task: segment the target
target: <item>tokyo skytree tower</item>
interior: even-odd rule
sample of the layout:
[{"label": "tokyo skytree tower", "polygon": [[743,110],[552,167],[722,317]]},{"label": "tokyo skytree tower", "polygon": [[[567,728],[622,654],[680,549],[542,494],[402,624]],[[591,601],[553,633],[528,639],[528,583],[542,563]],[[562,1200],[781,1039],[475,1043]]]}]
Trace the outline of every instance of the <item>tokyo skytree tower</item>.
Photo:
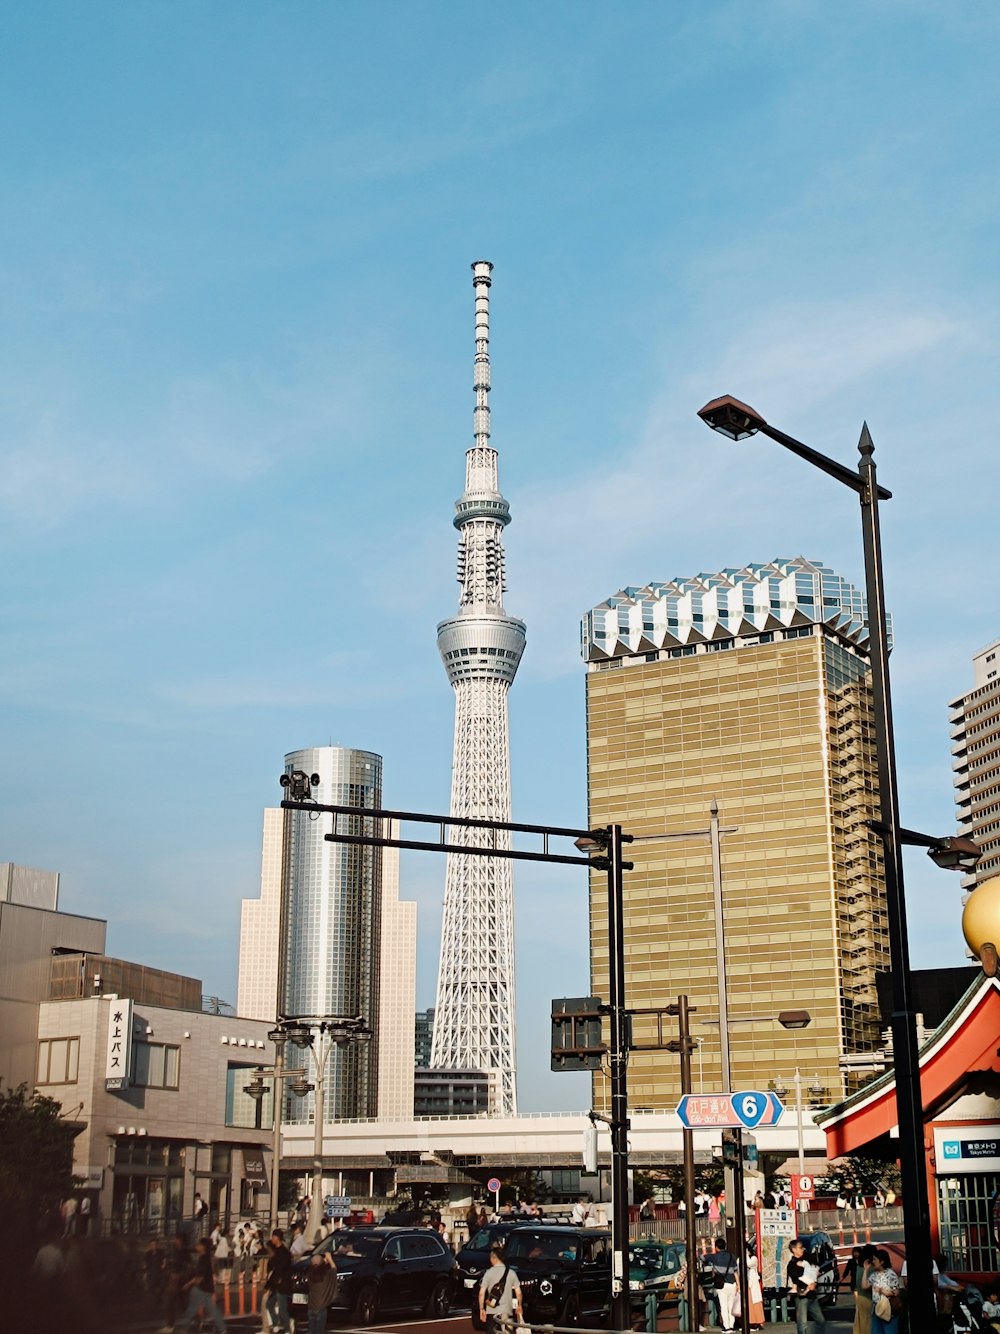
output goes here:
[{"label": "tokyo skytree tower", "polygon": [[[525,623],[508,615],[503,606],[505,583],[502,533],[511,515],[498,486],[497,451],[490,446],[489,294],[492,264],[480,260],[472,265],[475,296],[474,444],[466,453],[466,489],[456,504],[454,523],[459,532],[458,577],[461,589],[458,614],[438,625],[437,643],[456,698],[451,809],[453,816],[511,821],[508,693],[525,646]],[[496,1116],[516,1113],[512,863],[506,859],[448,854],[441,947],[431,1058],[432,1068],[487,1071],[491,1078],[490,1112]],[[482,842],[482,830],[450,829],[449,842]],[[497,833],[498,846],[509,846],[509,835]]]}]

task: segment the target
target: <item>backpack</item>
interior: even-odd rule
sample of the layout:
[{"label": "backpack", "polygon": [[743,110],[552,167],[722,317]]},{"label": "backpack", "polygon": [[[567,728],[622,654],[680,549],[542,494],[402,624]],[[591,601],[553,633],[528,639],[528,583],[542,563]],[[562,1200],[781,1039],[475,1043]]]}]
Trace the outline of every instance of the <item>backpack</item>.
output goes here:
[{"label": "backpack", "polygon": [[503,1296],[506,1286],[506,1282],[509,1271],[509,1266],[505,1266],[501,1278],[491,1285],[486,1294],[487,1300],[487,1304],[495,1306],[499,1303]]}]

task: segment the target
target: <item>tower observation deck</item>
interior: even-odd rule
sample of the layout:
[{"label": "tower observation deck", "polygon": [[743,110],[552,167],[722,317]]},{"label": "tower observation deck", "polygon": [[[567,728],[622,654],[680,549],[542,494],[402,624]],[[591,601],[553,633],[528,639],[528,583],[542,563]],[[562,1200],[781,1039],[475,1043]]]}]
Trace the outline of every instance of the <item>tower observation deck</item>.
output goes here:
[{"label": "tower observation deck", "polygon": [[[489,296],[492,264],[480,260],[472,265],[475,296],[474,443],[467,452],[465,490],[457,502],[454,523],[459,532],[458,579],[461,589],[457,615],[438,624],[437,642],[456,700],[451,801],[452,816],[507,821],[511,819],[508,695],[525,646],[525,623],[508,615],[502,602],[505,589],[503,531],[510,519],[509,506],[499,491],[497,453],[490,443]],[[508,859],[452,854],[448,856],[431,1066],[439,1069],[485,1070],[491,1079],[490,1110],[496,1116],[516,1113],[512,864]],[[477,831],[454,829],[448,835],[452,842],[476,841]],[[509,835],[497,834],[498,846],[505,846]]]}]

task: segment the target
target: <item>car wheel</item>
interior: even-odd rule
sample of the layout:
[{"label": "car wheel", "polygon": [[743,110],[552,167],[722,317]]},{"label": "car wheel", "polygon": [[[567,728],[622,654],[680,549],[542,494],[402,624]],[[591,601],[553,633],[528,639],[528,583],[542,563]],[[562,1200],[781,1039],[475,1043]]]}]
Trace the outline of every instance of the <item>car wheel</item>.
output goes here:
[{"label": "car wheel", "polygon": [[355,1303],[354,1316],[357,1322],[362,1325],[373,1324],[377,1317],[379,1304],[378,1293],[374,1285],[368,1283],[359,1293]]},{"label": "car wheel", "polygon": [[571,1293],[566,1299],[563,1306],[560,1321],[561,1325],[570,1327],[581,1325],[581,1310],[579,1296]]},{"label": "car wheel", "polygon": [[470,1314],[473,1328],[477,1331],[484,1331],[486,1327],[485,1322],[480,1315],[478,1296],[473,1299]]},{"label": "car wheel", "polygon": [[428,1317],[438,1319],[446,1317],[450,1312],[452,1301],[452,1295],[451,1284],[448,1279],[440,1279],[435,1284],[426,1303],[425,1313]]}]

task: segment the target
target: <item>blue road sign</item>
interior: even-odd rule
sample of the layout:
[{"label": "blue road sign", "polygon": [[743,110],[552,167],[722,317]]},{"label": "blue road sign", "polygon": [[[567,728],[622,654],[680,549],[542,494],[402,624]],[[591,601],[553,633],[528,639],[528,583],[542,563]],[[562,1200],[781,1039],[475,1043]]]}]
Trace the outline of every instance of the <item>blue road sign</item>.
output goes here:
[{"label": "blue road sign", "polygon": [[759,1126],[769,1126],[777,1123],[785,1108],[773,1092],[750,1090],[738,1093],[684,1094],[677,1105],[676,1112],[683,1126],[688,1129],[711,1128],[753,1129]]}]

